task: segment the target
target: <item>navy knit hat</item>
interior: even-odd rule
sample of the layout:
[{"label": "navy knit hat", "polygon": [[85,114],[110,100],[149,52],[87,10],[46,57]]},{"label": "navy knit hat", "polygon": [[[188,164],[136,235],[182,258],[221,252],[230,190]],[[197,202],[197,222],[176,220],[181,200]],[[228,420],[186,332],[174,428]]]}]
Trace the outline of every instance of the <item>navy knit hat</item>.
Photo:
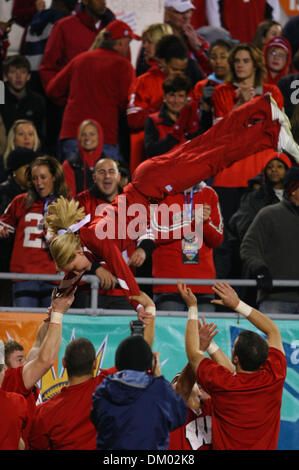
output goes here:
[{"label": "navy knit hat", "polygon": [[152,369],[152,358],[153,356],[152,351],[148,343],[144,339],[141,335],[133,335],[124,339],[119,345],[116,351],[115,358],[115,364],[116,368],[120,371],[126,369],[136,370],[141,371],[148,371]]},{"label": "navy knit hat", "polygon": [[289,169],[286,174],[284,178],[284,188],[285,192],[289,195],[299,187],[299,167],[295,166]]},{"label": "navy knit hat", "polygon": [[17,147],[9,153],[6,164],[6,169],[10,172],[12,172],[24,165],[29,164],[37,157],[37,153],[31,149],[30,149],[23,147]]}]

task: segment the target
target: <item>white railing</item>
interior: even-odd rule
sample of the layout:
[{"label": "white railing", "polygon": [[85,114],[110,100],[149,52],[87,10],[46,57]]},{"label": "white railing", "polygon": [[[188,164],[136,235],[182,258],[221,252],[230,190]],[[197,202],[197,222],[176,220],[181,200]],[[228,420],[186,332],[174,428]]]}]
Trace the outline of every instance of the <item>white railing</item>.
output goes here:
[{"label": "white railing", "polygon": [[[84,314],[94,316],[99,316],[103,315],[110,316],[119,316],[136,315],[135,310],[129,310],[103,309],[98,307],[98,291],[100,284],[100,279],[95,275],[84,275],[82,281],[90,284],[91,296],[89,308],[70,308],[67,313],[72,314]],[[186,278],[181,281],[189,285],[211,285],[217,281],[224,281],[235,287],[252,287],[256,286],[256,280],[248,279],[202,279]],[[19,280],[31,280],[60,281],[64,278],[63,274],[52,275],[48,274],[0,273],[0,287],[2,279]],[[174,278],[156,278],[148,277],[144,278],[136,277],[136,282],[140,285],[176,285],[178,280]],[[32,313],[44,312],[43,308],[14,307],[0,306],[0,311],[26,312],[34,312]],[[273,280],[273,287],[299,287],[299,281],[293,280]],[[205,317],[214,317],[229,318],[239,315],[234,312],[218,312],[204,312]],[[299,315],[293,314],[276,314],[272,313],[270,318],[299,320]],[[178,311],[158,311],[157,314],[161,316],[186,316],[186,312]]]}]

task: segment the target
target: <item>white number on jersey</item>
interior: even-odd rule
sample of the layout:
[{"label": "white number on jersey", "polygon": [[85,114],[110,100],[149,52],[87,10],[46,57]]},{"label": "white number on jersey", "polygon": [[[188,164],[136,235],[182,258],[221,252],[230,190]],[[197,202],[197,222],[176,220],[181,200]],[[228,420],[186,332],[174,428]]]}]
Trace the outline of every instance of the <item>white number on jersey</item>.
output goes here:
[{"label": "white number on jersey", "polygon": [[43,230],[39,228],[39,224],[41,224],[43,218],[42,214],[34,213],[28,213],[25,217],[25,222],[30,222],[36,220],[37,222],[36,226],[29,226],[24,229],[24,240],[23,245],[24,247],[37,248],[45,248],[45,244],[44,240],[40,236],[43,232]]}]

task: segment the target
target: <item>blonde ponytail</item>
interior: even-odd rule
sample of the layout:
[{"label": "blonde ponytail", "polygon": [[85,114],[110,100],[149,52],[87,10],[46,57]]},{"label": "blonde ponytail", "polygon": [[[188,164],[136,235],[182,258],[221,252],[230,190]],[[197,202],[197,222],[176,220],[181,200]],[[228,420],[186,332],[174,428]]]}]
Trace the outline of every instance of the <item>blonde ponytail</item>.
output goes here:
[{"label": "blonde ponytail", "polygon": [[72,225],[83,219],[85,215],[84,209],[79,206],[79,202],[73,199],[72,200],[68,200],[61,196],[55,202],[48,206],[47,213],[45,217],[45,223],[49,230],[54,237],[50,244],[50,251],[52,256],[55,261],[58,268],[62,269],[74,259],[76,254],[76,250],[81,247],[80,238],[74,233],[68,232],[58,236],[58,231],[62,229],[67,230]]}]

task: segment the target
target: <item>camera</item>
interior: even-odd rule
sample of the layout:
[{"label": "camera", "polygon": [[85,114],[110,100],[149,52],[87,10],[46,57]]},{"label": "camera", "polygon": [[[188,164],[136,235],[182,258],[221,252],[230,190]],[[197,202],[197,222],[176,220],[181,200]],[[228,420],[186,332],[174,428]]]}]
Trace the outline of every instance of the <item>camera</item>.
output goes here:
[{"label": "camera", "polygon": [[145,326],[143,322],[139,320],[134,320],[130,322],[131,335],[139,335],[143,336],[144,332],[144,326]]}]

